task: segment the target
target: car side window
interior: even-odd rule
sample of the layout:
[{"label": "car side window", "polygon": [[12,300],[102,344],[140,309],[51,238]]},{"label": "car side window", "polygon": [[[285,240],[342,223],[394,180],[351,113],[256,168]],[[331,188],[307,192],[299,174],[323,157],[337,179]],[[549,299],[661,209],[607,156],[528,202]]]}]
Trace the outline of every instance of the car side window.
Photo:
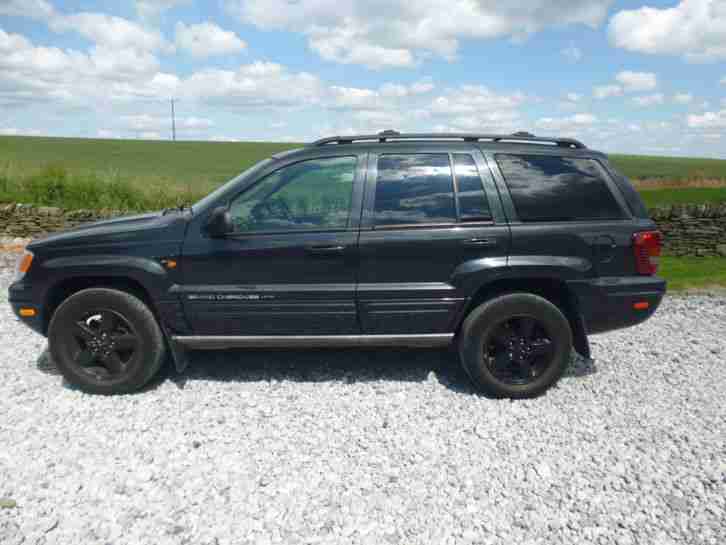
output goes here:
[{"label": "car side window", "polygon": [[538,155],[519,155],[497,154],[495,158],[501,170],[520,220],[524,222],[624,219],[624,214],[603,177],[602,169],[595,160],[562,156]]},{"label": "car side window", "polygon": [[453,177],[448,153],[433,154],[388,154],[380,156],[378,160],[378,173],[375,192],[374,221],[376,226],[423,224],[452,223],[456,221],[453,187]]},{"label": "car side window", "polygon": [[453,156],[459,206],[459,219],[464,222],[469,221],[492,221],[492,215],[479,172],[475,162],[472,156],[468,154],[454,154]]},{"label": "car side window", "polygon": [[357,159],[345,156],[302,161],[282,168],[268,175],[251,188],[238,195],[230,204],[230,214],[237,233],[326,229],[347,229],[350,214]]}]

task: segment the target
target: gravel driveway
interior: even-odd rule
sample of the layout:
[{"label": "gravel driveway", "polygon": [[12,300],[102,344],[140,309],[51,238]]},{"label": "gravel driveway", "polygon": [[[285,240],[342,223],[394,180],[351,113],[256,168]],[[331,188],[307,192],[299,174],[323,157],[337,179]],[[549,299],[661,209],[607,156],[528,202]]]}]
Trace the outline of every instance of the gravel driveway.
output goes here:
[{"label": "gravel driveway", "polygon": [[418,351],[252,352],[198,353],[184,376],[166,375],[141,394],[110,398],[88,396],[65,385],[43,356],[45,341],[15,321],[5,301],[10,271],[0,268],[0,506],[0,544],[87,544],[368,543],[373,544],[518,543],[677,543],[722,544],[726,542],[726,297],[669,298],[653,319],[638,328],[591,338],[596,364],[576,361],[558,387],[540,399],[516,402],[488,400],[473,393],[451,353]]}]

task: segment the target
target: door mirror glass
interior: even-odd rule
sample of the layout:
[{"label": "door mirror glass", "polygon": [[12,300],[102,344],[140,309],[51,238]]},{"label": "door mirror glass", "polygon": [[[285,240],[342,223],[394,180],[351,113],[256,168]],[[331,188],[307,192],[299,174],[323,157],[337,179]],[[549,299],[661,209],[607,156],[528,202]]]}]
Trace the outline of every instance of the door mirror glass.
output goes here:
[{"label": "door mirror glass", "polygon": [[206,230],[210,237],[223,237],[234,230],[230,214],[226,207],[217,207],[212,212],[206,224]]}]

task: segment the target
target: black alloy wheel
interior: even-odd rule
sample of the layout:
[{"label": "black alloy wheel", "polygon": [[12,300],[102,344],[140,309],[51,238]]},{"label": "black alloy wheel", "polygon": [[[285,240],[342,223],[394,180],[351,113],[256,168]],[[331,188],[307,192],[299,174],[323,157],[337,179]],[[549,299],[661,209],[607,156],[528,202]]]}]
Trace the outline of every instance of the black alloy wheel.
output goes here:
[{"label": "black alloy wheel", "polygon": [[514,385],[525,385],[534,381],[543,374],[552,363],[555,355],[554,344],[542,322],[531,316],[514,316],[502,321],[491,332],[485,343],[483,352],[484,362],[495,377],[503,383]]},{"label": "black alloy wheel", "polygon": [[459,352],[463,366],[476,388],[483,394],[491,397],[516,399],[537,397],[556,383],[566,370],[571,358],[573,338],[569,320],[562,308],[550,300],[533,293],[513,292],[499,295],[483,302],[468,314],[458,334]]},{"label": "black alloy wheel", "polygon": [[165,360],[166,346],[162,331],[151,309],[138,297],[128,292],[106,288],[91,288],[75,293],[62,302],[53,314],[48,329],[49,348],[52,360],[68,382],[89,393],[109,395],[127,393],[139,390],[158,372]]},{"label": "black alloy wheel", "polygon": [[88,373],[99,382],[112,381],[123,375],[134,355],[140,348],[140,341],[137,333],[125,317],[119,313],[109,309],[98,309],[85,313],[70,324],[69,342],[75,343],[73,363],[80,372]]}]

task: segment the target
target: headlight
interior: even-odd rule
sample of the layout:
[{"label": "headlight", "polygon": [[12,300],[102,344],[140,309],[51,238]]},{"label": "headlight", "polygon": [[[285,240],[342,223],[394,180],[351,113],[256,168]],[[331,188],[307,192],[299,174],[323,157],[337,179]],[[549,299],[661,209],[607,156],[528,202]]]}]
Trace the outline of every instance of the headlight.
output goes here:
[{"label": "headlight", "polygon": [[26,250],[19,258],[17,261],[15,271],[15,282],[23,278],[30,268],[33,261],[33,256],[32,252]]}]

